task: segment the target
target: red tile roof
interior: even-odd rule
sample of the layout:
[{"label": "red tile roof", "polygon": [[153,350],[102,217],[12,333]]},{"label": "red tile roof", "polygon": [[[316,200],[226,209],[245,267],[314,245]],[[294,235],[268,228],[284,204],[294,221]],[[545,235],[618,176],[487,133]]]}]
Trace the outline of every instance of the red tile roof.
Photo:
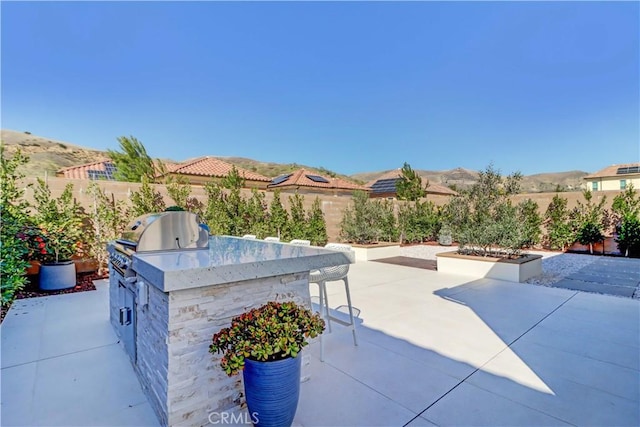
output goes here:
[{"label": "red tile roof", "polygon": [[[426,190],[428,194],[457,195],[459,193],[443,185],[429,181],[429,184]],[[369,181],[366,185],[366,187],[370,188],[379,180],[399,178],[402,176],[402,172],[400,168],[392,170],[385,173],[381,176],[373,180]],[[423,178],[423,184],[426,182]]]},{"label": "red tile roof", "polygon": [[[299,169],[291,174],[287,179],[275,185],[269,183],[268,188],[279,188],[295,186],[296,187],[309,187],[330,189],[339,190],[356,190],[369,191],[369,188],[351,182],[340,178],[334,178],[326,177],[314,172],[303,169]],[[309,178],[309,176],[317,176],[324,179],[329,182],[318,182]]]},{"label": "red tile roof", "polygon": [[[616,173],[619,168],[630,167],[640,167],[640,163],[629,163],[627,164],[617,164],[609,166],[594,173],[583,177],[583,179],[601,178],[608,177],[619,177],[623,176]],[[634,175],[633,173],[629,175]]]},{"label": "red tile roof", "polygon": [[[178,164],[166,165],[168,173],[217,177],[226,177],[232,169],[233,165],[213,157],[206,156],[191,160]],[[240,168],[236,166],[238,173],[247,180],[258,181],[269,181],[272,179],[254,172]]]},{"label": "red tile roof", "polygon": [[71,179],[89,179],[89,171],[106,171],[106,165],[112,163],[111,159],[105,158],[104,159],[91,163],[77,166],[73,166],[61,169],[56,172],[57,176],[66,178]]}]

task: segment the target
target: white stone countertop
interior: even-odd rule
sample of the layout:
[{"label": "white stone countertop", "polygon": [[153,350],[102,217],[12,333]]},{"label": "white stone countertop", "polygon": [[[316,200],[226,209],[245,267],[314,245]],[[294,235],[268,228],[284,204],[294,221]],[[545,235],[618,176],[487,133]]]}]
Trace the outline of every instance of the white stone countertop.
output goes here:
[{"label": "white stone countertop", "polygon": [[325,267],[354,263],[356,258],[353,252],[334,251],[319,247],[293,245],[285,243],[269,242],[226,236],[210,236],[209,249],[194,249],[178,251],[167,251],[140,253],[133,255],[132,269],[147,281],[164,292],[237,282],[241,281],[309,271]]}]

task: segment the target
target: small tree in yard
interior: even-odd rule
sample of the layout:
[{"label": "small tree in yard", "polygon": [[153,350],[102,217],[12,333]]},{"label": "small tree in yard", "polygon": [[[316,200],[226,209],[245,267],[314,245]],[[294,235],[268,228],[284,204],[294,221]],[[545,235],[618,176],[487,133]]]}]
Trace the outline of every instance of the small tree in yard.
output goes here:
[{"label": "small tree in yard", "polygon": [[538,212],[538,205],[535,201],[528,199],[518,204],[518,216],[523,219],[524,245],[527,247],[532,247],[540,242],[541,229],[542,219]]},{"label": "small tree in yard", "polygon": [[404,243],[417,243],[435,239],[440,226],[440,215],[438,210],[432,202],[428,201],[423,202],[415,201],[416,202],[403,204],[399,207],[398,218],[398,227]]},{"label": "small tree in yard", "polygon": [[401,171],[402,173],[400,177],[396,182],[396,193],[399,200],[415,201],[426,196],[426,186],[422,187],[422,178],[413,170],[409,164],[405,162]]},{"label": "small tree in yard", "polygon": [[590,253],[593,254],[593,244],[604,240],[603,228],[604,206],[606,199],[605,195],[598,204],[594,204],[592,192],[588,190],[583,190],[583,196],[587,203],[583,204],[579,200],[577,210],[578,214],[577,233],[577,239],[581,244],[589,246]]},{"label": "small tree in yard", "polygon": [[166,207],[164,200],[160,192],[153,189],[147,177],[142,177],[142,184],[139,190],[132,193],[131,197],[132,205],[132,215],[137,216],[144,215],[144,214],[164,211]]},{"label": "small tree in yard", "polygon": [[269,230],[268,225],[268,215],[267,206],[265,202],[265,194],[260,192],[256,189],[252,189],[252,197],[246,201],[245,220],[248,233],[261,237],[266,237]]},{"label": "small tree in yard", "polygon": [[105,269],[108,261],[108,254],[106,250],[106,246],[108,242],[116,239],[121,235],[129,220],[128,215],[129,210],[124,201],[115,201],[114,197],[109,197],[104,190],[97,183],[93,182],[87,188],[88,194],[92,196],[94,201],[93,205],[90,209],[92,232],[87,234],[89,246],[89,254],[99,263],[99,270]]},{"label": "small tree in yard", "polygon": [[287,224],[289,220],[287,211],[283,206],[280,197],[280,190],[275,190],[272,201],[269,207],[269,234],[283,239]]},{"label": "small tree in yard", "polygon": [[231,222],[225,205],[226,201],[226,196],[221,187],[216,183],[210,182],[205,185],[205,191],[207,195],[207,201],[203,211],[203,219],[209,228],[211,234],[216,235],[230,234]]},{"label": "small tree in yard", "polygon": [[116,168],[115,178],[122,181],[135,182],[141,182],[143,176],[149,180],[153,180],[156,174],[156,168],[153,161],[147,152],[143,144],[133,136],[127,137],[118,137],[119,144],[122,151],[108,150],[109,156],[115,164]]},{"label": "small tree in yard", "polygon": [[517,256],[527,241],[523,218],[517,207],[513,206],[508,196],[518,189],[521,175],[517,173],[510,175],[504,181],[499,171],[489,165],[486,170],[480,172],[478,182],[458,198],[452,200],[453,206],[446,209],[448,223],[455,227],[455,232],[459,245],[459,252],[486,256],[504,253],[509,256]]},{"label": "small tree in yard", "polygon": [[296,239],[305,239],[306,234],[306,217],[304,207],[303,205],[304,197],[298,194],[289,197],[290,213],[289,221],[287,225],[287,240]]},{"label": "small tree in yard", "polygon": [[343,214],[340,226],[341,229],[340,234],[341,239],[345,241],[360,244],[365,244],[377,242],[382,233],[380,218],[380,211],[365,191],[358,191],[353,192],[353,205],[346,208]]},{"label": "small tree in yard", "polygon": [[328,240],[328,237],[326,229],[326,225],[323,212],[322,212],[320,199],[316,196],[310,211],[307,216],[307,231],[306,236],[308,240],[310,240],[313,245],[321,246],[326,244]]},{"label": "small tree in yard", "polygon": [[552,249],[559,249],[563,251],[576,240],[569,217],[570,212],[567,208],[567,199],[556,194],[547,208],[545,215],[544,224],[546,231],[544,238],[545,245]]},{"label": "small tree in yard", "polygon": [[615,216],[616,228],[616,241],[618,244],[619,251],[627,256],[635,257],[640,256],[640,200],[637,192],[631,183],[622,194],[617,195],[614,199],[612,207]]}]

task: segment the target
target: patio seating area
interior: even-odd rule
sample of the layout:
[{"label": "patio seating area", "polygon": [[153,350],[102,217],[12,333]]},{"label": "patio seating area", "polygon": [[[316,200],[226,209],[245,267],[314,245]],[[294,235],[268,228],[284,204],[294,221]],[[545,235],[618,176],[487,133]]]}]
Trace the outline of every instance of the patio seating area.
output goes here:
[{"label": "patio seating area", "polygon": [[[564,289],[486,279],[474,280],[424,269],[376,262],[358,262],[350,267],[349,280],[352,302],[357,318],[358,346],[354,346],[350,330],[337,324],[324,337],[324,362],[320,362],[320,347],[317,341],[304,351],[312,355],[302,374],[311,378],[302,384],[300,401],[294,425],[304,426],[561,425],[640,426],[640,300]],[[96,291],[16,301],[1,326],[2,344],[2,425],[49,426],[152,426],[159,425],[108,320],[108,282],[100,281]],[[326,284],[331,307],[343,306],[338,316],[345,315],[347,303],[343,286],[339,282]],[[310,286],[313,301],[317,303],[317,286]]]}]

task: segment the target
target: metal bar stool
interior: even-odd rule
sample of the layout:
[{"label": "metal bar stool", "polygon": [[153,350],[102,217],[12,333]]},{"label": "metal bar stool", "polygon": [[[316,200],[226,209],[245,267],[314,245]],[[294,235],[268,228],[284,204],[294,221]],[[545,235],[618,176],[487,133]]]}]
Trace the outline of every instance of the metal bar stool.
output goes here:
[{"label": "metal bar stool", "polygon": [[[343,265],[328,267],[310,272],[309,279],[309,283],[317,283],[319,287],[319,305],[320,313],[326,321],[329,332],[331,332],[331,321],[347,326],[352,330],[354,345],[358,346],[353,311],[349,288],[348,279],[349,264]],[[345,288],[349,313],[349,322],[331,315],[329,311],[328,294],[327,295],[326,282],[343,281]],[[343,251],[352,251],[351,245],[330,243],[324,246],[328,249]],[[323,334],[320,334],[320,359],[324,362],[324,355]]]}]

